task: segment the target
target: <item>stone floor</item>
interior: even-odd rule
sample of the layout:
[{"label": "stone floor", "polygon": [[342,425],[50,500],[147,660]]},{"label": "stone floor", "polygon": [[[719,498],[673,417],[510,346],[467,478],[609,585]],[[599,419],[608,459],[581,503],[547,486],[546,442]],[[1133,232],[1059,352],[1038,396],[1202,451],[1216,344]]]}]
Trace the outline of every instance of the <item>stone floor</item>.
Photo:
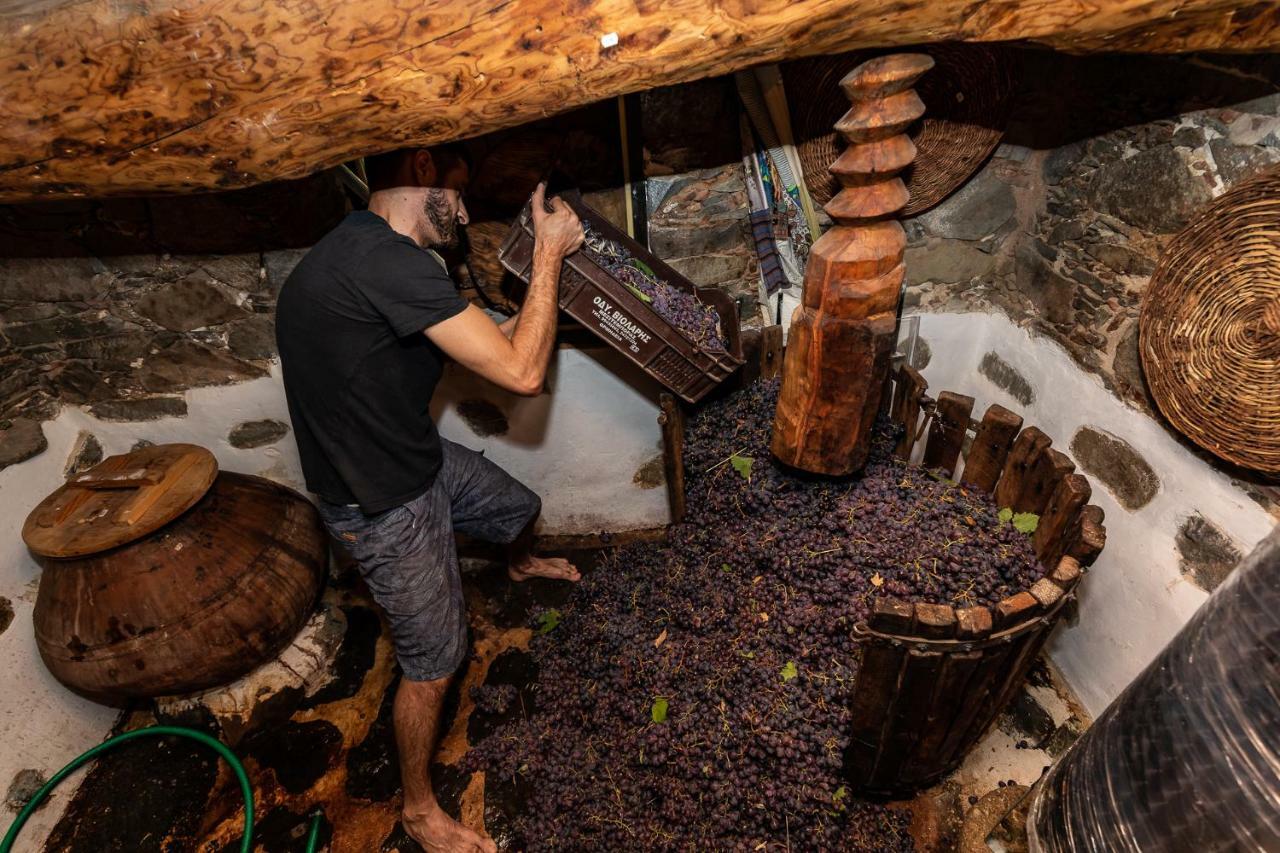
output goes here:
[{"label": "stone floor", "polygon": [[[322,843],[341,853],[419,851],[398,824],[399,786],[390,704],[399,675],[386,633],[359,579],[350,570],[336,572],[324,602],[341,613],[346,631],[310,687],[266,688],[250,722],[220,710],[216,702],[192,703],[186,710],[136,711],[122,717],[121,730],[163,721],[191,725],[223,736],[243,760],[254,785],[257,849],[266,853],[302,852],[312,812],[323,810]],[[101,759],[88,775],[43,849],[76,853],[197,851],[215,853],[239,849],[243,815],[236,781],[228,767],[197,745],[158,739],[141,741]],[[499,567],[487,566],[465,575],[475,650],[446,704],[448,727],[432,771],[443,806],[469,826],[486,831],[507,850],[509,819],[519,793],[458,769],[469,741],[481,737],[501,720],[473,710],[468,690],[479,683],[511,683],[520,688],[520,700],[508,713],[529,713],[536,698],[527,688],[532,668],[525,651],[532,632],[524,625],[532,605],[555,606],[569,594],[568,584],[538,581],[513,586]],[[1026,690],[954,775],[906,804],[914,813],[913,834],[921,851],[985,851],[981,840],[1083,727],[1086,719],[1042,662],[1037,666]],[[591,552],[570,555],[589,571]]]}]

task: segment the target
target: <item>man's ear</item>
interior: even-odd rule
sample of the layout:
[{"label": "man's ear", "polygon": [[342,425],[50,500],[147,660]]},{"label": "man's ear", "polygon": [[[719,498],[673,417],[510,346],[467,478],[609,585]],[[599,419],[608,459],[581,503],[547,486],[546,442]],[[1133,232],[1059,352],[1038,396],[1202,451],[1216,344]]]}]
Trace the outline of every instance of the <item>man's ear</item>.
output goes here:
[{"label": "man's ear", "polygon": [[433,187],[437,185],[438,172],[436,164],[429,150],[424,148],[415,150],[411,159],[413,176],[416,187]]}]

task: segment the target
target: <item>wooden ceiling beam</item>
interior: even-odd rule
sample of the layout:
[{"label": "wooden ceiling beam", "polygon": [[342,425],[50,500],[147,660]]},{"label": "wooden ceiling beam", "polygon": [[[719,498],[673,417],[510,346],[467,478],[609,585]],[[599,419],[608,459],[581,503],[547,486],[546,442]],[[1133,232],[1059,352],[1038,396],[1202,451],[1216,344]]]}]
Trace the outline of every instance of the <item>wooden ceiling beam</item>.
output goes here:
[{"label": "wooden ceiling beam", "polygon": [[957,40],[1028,40],[1071,51],[1129,50],[1161,52],[1219,49],[1262,51],[1280,46],[1280,5],[1212,0],[755,0],[176,0],[87,0],[57,4],[40,1],[0,22],[0,201],[206,191],[297,177],[397,146],[469,137],[621,94],[721,74],[756,64],[856,48]]}]

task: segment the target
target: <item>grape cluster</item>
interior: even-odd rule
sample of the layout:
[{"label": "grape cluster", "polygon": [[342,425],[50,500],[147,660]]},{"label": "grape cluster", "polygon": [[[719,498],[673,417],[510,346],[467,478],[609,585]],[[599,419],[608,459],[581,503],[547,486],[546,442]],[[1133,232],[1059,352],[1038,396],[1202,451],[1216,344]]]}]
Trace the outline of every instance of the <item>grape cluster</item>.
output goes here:
[{"label": "grape cluster", "polygon": [[483,713],[498,715],[506,714],[516,699],[518,694],[514,684],[497,684],[495,685],[479,685],[471,688],[469,695],[476,709]]},{"label": "grape cluster", "polygon": [[624,246],[601,235],[588,220],[583,220],[583,228],[586,236],[583,251],[588,257],[634,293],[660,316],[691,341],[707,349],[723,351],[727,349],[727,344],[721,329],[719,314],[711,306],[698,300],[694,294],[673,286],[662,280],[642,261],[633,257]]},{"label": "grape cluster", "polygon": [[861,478],[839,481],[804,478],[773,463],[767,450],[778,384],[763,382],[703,408],[689,423],[685,451],[688,515],[662,542],[617,548],[581,581],[553,628],[535,634],[529,650],[538,666],[531,715],[509,721],[471,751],[466,764],[528,793],[514,827],[524,850],[836,850],[893,852],[913,850],[907,811],[856,798],[847,788],[842,771],[850,721],[848,709],[858,658],[850,629],[866,616],[873,595],[886,591],[918,601],[991,602],[1029,584],[1040,572],[1025,536],[999,520],[989,498],[894,458],[895,429],[878,424],[870,460]]}]

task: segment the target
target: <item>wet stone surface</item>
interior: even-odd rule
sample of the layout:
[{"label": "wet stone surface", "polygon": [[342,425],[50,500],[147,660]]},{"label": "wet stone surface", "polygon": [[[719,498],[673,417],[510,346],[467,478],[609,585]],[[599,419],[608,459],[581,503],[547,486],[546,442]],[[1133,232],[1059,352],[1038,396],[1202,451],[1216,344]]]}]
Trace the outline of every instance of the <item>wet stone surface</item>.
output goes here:
[{"label": "wet stone surface", "polygon": [[1029,381],[1011,364],[993,351],[989,351],[983,357],[979,365],[979,372],[998,387],[1007,392],[1023,406],[1031,405],[1035,399],[1035,392]]},{"label": "wet stone surface", "polygon": [[1225,580],[1243,556],[1242,552],[1222,530],[1199,514],[1193,514],[1183,521],[1175,537],[1175,543],[1179,554],[1181,571],[1191,582],[1207,592],[1212,592]]},{"label": "wet stone surface", "polygon": [[234,447],[241,449],[250,449],[274,444],[289,433],[289,425],[273,419],[265,419],[240,423],[231,430],[228,436],[228,442]]},{"label": "wet stone surface", "polygon": [[18,418],[6,422],[0,420],[0,470],[31,458],[43,452],[48,446],[41,424],[33,419]]},{"label": "wet stone surface", "polygon": [[[35,769],[22,769],[15,775],[6,793],[5,804],[11,811],[17,811],[26,806],[39,790],[48,780],[44,773]],[[36,808],[43,809],[47,804],[47,800]],[[12,618],[12,610],[9,617]],[[5,601],[6,607],[9,602]]]},{"label": "wet stone surface", "polygon": [[1157,474],[1137,450],[1117,436],[1092,427],[1081,427],[1071,439],[1071,452],[1086,473],[1100,480],[1126,509],[1133,511],[1141,508],[1152,500],[1159,488],[1160,482]]},{"label": "wet stone surface", "polygon": [[313,785],[326,773],[342,743],[342,733],[331,723],[322,719],[299,723],[292,720],[286,720],[278,724],[264,726],[252,732],[242,740],[239,746],[241,752],[258,763],[261,768],[272,770],[276,780],[287,792],[295,794],[305,791]]}]

